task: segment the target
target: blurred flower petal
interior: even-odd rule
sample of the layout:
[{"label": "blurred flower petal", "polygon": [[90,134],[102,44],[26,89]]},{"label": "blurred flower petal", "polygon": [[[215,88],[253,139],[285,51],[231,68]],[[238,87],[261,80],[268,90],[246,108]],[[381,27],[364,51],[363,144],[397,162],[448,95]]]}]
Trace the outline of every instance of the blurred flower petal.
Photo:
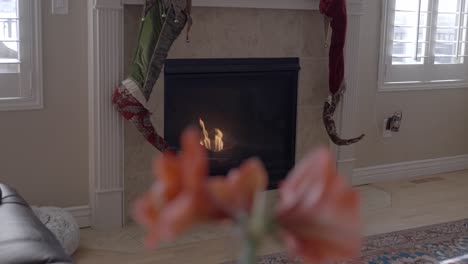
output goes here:
[{"label": "blurred flower petal", "polygon": [[206,151],[199,143],[201,137],[199,133],[196,129],[187,129],[182,136],[182,153],[177,156],[170,153],[166,153],[156,160],[155,171],[156,182],[149,192],[145,194],[135,203],[134,210],[134,217],[137,222],[146,228],[149,233],[147,244],[151,246],[155,245],[159,240],[171,240],[192,226],[208,219],[218,217],[219,213],[206,188],[206,179],[208,175],[208,163]]},{"label": "blurred flower petal", "polygon": [[201,134],[196,128],[190,128],[186,129],[181,138],[182,151],[180,155],[180,163],[179,165],[183,175],[183,183],[186,189],[192,190],[199,189],[205,184],[205,180],[208,176],[209,172],[208,168],[209,164],[208,163],[207,150],[200,144]]},{"label": "blurred flower petal", "polygon": [[154,170],[156,181],[154,186],[135,203],[134,210],[134,219],[148,230],[147,244],[153,246],[160,240],[172,240],[194,225],[213,220],[223,220],[230,217],[234,218],[239,212],[249,212],[256,192],[265,190],[267,183],[267,174],[261,162],[256,159],[249,160],[242,164],[240,168],[234,170],[226,177],[216,177],[208,179],[208,161],[206,149],[199,144],[201,136],[198,130],[193,128],[185,130],[181,139],[182,152],[178,155],[167,153],[156,160]]},{"label": "blurred flower petal", "polygon": [[231,170],[226,178],[222,177],[217,177],[209,179],[209,184],[210,192],[213,196],[216,202],[228,215],[235,216],[235,214],[241,212],[248,213],[252,206],[255,195],[258,192],[264,191],[267,186],[268,178],[267,173],[261,161],[257,159],[253,158],[246,161],[237,169]]},{"label": "blurred flower petal", "polygon": [[310,263],[321,262],[327,260],[341,260],[354,257],[360,251],[360,222],[359,197],[356,191],[346,184],[344,179],[337,174],[335,165],[328,150],[322,149],[308,155],[290,174],[280,188],[280,199],[277,213],[278,221],[283,231],[288,249],[293,254],[301,256]]}]

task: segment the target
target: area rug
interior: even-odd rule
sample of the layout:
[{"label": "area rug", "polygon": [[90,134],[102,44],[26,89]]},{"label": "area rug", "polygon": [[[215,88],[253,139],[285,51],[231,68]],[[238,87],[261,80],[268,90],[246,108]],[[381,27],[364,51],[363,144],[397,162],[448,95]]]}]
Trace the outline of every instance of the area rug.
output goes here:
[{"label": "area rug", "polygon": [[[446,264],[468,264],[468,219],[414,229],[373,236],[366,238],[363,244],[361,258],[343,263],[350,264],[364,263],[373,264],[433,264],[437,263]],[[259,263],[262,264],[301,264],[302,262],[298,259],[290,259],[286,253],[279,253],[261,257]]]}]

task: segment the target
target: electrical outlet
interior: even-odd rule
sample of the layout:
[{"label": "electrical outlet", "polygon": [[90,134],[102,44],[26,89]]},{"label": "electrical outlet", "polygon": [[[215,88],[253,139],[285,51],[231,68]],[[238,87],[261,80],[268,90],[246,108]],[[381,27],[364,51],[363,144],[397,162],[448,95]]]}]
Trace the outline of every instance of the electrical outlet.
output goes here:
[{"label": "electrical outlet", "polygon": [[52,0],[51,4],[52,6],[52,14],[59,15],[67,15],[69,11],[68,8],[68,0]]},{"label": "electrical outlet", "polygon": [[392,136],[392,131],[387,128],[389,120],[388,118],[386,119],[384,119],[383,126],[383,138],[391,138]]},{"label": "electrical outlet", "polygon": [[390,119],[389,126],[388,124],[387,129],[391,130],[393,132],[399,132],[401,127],[401,123],[403,118],[403,114],[400,110],[400,112],[396,112]]}]

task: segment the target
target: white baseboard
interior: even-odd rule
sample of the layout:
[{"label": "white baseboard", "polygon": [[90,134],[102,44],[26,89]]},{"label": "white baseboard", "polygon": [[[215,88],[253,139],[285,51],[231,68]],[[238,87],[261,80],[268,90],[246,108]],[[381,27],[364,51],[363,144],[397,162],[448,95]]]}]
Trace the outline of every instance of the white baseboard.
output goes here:
[{"label": "white baseboard", "polygon": [[111,190],[96,191],[94,195],[94,200],[92,214],[93,218],[92,221],[93,229],[101,231],[116,230],[123,228],[124,220],[123,222],[124,213],[123,208],[123,204],[124,198],[123,189],[109,189]]},{"label": "white baseboard", "polygon": [[72,214],[77,222],[79,227],[81,228],[90,227],[91,225],[91,210],[90,206],[76,206],[78,207],[73,207],[65,208],[65,210],[66,210]]},{"label": "white baseboard", "polygon": [[353,185],[360,185],[380,182],[385,181],[391,181],[407,179],[418,177],[450,172],[468,169],[468,155],[462,155],[450,157],[415,161],[375,166],[356,169],[353,172],[352,181]]}]

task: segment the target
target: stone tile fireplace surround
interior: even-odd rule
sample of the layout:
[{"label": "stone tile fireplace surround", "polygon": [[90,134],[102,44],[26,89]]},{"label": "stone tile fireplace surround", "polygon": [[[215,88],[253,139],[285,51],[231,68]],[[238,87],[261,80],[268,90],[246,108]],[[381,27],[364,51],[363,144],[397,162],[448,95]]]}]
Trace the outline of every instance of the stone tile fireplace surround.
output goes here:
[{"label": "stone tile fireplace surround", "polygon": [[[90,96],[99,95],[91,103],[90,115],[92,124],[90,134],[92,147],[90,155],[91,169],[90,190],[94,227],[104,229],[119,227],[124,224],[131,201],[140,193],[149,187],[152,180],[151,169],[153,159],[158,153],[153,149],[130,123],[124,123],[113,110],[111,105],[103,107],[106,103],[101,98],[108,96],[114,87],[129,70],[135,44],[138,25],[141,13],[141,5],[107,5],[111,0],[97,2],[90,10],[90,15],[95,19],[90,27],[94,28],[90,38],[90,55],[100,53],[96,58],[90,56],[90,62],[94,73],[90,78]],[[323,31],[322,17],[317,10],[301,10],[215,7],[194,7],[193,12],[194,25],[192,30],[190,43],[186,43],[183,37],[177,40],[170,53],[169,58],[193,59],[198,58],[260,58],[299,57],[301,67],[298,91],[297,112],[296,159],[301,159],[307,150],[315,146],[329,144],[321,119],[322,106],[327,96],[328,62]],[[163,133],[164,81],[161,77],[148,104],[153,110],[153,122],[159,132]],[[352,119],[354,114],[355,95],[351,90],[356,81],[348,69],[348,94],[343,108],[348,109],[346,122],[341,122],[341,130],[345,137],[354,131]],[[354,153],[352,148],[336,149],[340,171],[352,171]],[[360,5],[355,4],[350,10],[357,15],[350,17],[350,31],[358,34]],[[100,36],[97,29],[110,28],[112,23],[121,23],[121,29],[110,30],[104,38]],[[348,49],[356,53],[359,37],[348,38]],[[108,69],[109,65],[120,61],[123,68]],[[111,117],[112,122],[105,124],[97,122]],[[114,131],[109,138],[103,136],[105,131]],[[124,44],[111,44],[113,40],[122,40]],[[119,54],[123,55],[107,60],[105,56],[114,56]],[[112,47],[104,50],[106,44]]]},{"label": "stone tile fireplace surround", "polygon": [[[324,46],[324,38],[322,16],[316,11],[294,10],[279,10],[259,9],[198,7],[193,10],[194,25],[191,34],[192,38],[190,44],[186,43],[183,37],[178,39],[170,53],[169,58],[233,58],[256,57],[299,57],[301,62],[298,99],[297,148],[296,156],[300,159],[306,150],[318,145],[328,144],[328,139],[321,120],[322,107],[327,95],[327,50]],[[157,154],[151,145],[147,144],[132,125],[129,123],[125,125],[125,171],[124,175],[125,193],[125,208],[129,208],[130,203],[139,194],[148,188],[153,178],[151,174],[152,159]],[[135,34],[141,12],[141,6],[126,6],[125,11],[125,34],[126,44],[125,50],[126,66],[130,63],[136,38]],[[160,80],[148,105],[153,108],[153,122],[159,131],[164,131],[163,125],[164,93],[164,80]]]}]

